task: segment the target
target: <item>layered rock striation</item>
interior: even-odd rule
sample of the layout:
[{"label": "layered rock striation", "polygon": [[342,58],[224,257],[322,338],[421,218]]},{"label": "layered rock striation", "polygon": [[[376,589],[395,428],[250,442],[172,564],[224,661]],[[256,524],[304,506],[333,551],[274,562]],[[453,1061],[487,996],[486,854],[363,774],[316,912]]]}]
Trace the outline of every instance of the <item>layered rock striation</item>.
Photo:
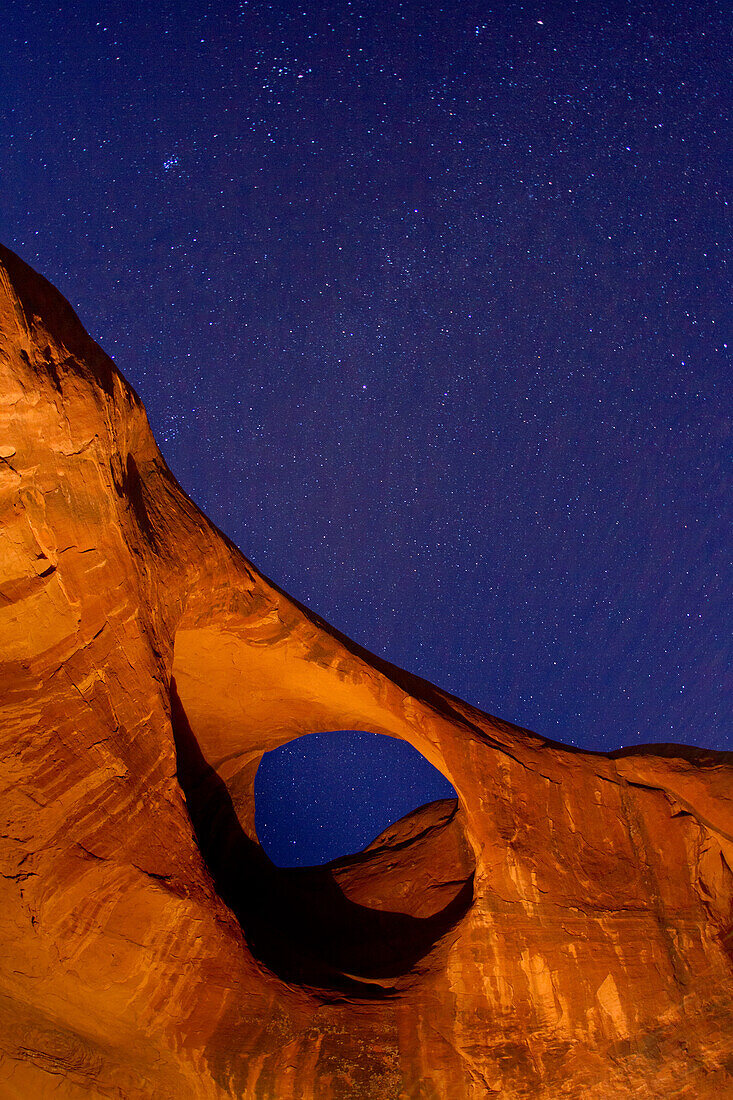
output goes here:
[{"label": "layered rock striation", "polygon": [[[483,1098],[719,1097],[733,1094],[733,766],[730,754],[658,746],[604,755],[576,752],[492,717],[366,652],[265,579],[186,497],[163,461],[137,397],[52,286],[4,248],[0,258],[0,1097],[316,1100],[477,1100]],[[453,783],[459,801],[434,803],[397,822],[360,855],[309,871],[280,871],[264,856],[254,829],[254,776],[263,753],[305,732],[352,727],[409,741]]]}]

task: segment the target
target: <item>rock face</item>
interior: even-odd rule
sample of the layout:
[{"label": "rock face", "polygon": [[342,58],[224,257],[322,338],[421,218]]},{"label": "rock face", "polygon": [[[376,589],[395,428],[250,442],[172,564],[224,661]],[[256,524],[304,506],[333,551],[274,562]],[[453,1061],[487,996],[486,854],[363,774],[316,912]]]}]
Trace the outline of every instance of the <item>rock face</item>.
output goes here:
[{"label": "rock face", "polygon": [[[730,755],[660,747],[601,755],[575,752],[496,719],[365,652],[262,577],[183,494],[158,451],[139,400],[54,289],[10,252],[0,251],[0,688],[0,1097],[316,1100],[477,1100],[483,1098],[719,1097],[733,1094],[733,764]],[[434,803],[397,822],[361,855],[312,871],[279,871],[264,857],[254,830],[254,776],[262,753],[303,733],[348,727],[407,739],[452,782],[460,801]]]}]

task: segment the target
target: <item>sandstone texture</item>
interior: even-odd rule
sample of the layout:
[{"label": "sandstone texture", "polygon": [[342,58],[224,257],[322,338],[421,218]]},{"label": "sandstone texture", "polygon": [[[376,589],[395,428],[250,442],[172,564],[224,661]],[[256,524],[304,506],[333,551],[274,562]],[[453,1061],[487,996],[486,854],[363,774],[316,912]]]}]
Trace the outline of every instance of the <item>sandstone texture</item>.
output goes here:
[{"label": "sandstone texture", "polygon": [[[162,460],[140,401],[56,290],[6,249],[0,252],[0,1097],[309,1100],[450,1100],[733,1096],[733,761],[730,754],[658,746],[603,755],[577,752],[492,717],[364,651],[263,577],[187,498]],[[386,830],[364,853],[312,870],[279,871],[262,853],[254,828],[254,776],[263,752],[304,733],[352,727],[408,740],[452,782],[459,799],[423,807]]]}]

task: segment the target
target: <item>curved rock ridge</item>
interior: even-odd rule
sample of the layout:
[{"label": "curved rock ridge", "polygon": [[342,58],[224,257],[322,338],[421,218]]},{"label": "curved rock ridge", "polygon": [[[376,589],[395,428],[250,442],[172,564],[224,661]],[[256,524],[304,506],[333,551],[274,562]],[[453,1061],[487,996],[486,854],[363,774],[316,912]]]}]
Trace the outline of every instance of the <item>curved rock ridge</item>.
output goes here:
[{"label": "curved rock ridge", "polygon": [[[58,292],[10,251],[0,251],[0,692],[0,1097],[309,1100],[477,1100],[485,1098],[719,1097],[733,1094],[733,765],[730,754],[651,746],[607,755],[574,751],[493,717],[366,652],[274,586],[205,518],[176,483],[156,446],[140,401]],[[406,739],[452,782],[459,799],[426,806],[393,825],[361,854],[301,873],[274,868],[260,848],[254,826],[254,775],[263,753],[304,733],[353,728]]]}]

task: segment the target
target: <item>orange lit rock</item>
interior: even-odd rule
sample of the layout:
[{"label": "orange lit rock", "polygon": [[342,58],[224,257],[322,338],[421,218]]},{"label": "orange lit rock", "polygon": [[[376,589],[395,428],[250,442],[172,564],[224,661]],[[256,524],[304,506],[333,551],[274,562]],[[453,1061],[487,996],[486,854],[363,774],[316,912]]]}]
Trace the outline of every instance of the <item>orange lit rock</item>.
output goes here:
[{"label": "orange lit rock", "polygon": [[[0,251],[0,782],[0,1097],[315,1100],[477,1100],[483,1098],[720,1097],[733,1094],[733,769],[730,755],[670,747],[597,755],[569,750],[485,714],[362,650],[269,583],[182,493],[158,451],[139,400],[54,289],[7,250]],[[394,824],[360,856],[308,871],[279,871],[264,857],[254,830],[254,776],[262,753],[303,733],[348,727],[407,739],[454,784],[460,801],[435,803]]]}]

